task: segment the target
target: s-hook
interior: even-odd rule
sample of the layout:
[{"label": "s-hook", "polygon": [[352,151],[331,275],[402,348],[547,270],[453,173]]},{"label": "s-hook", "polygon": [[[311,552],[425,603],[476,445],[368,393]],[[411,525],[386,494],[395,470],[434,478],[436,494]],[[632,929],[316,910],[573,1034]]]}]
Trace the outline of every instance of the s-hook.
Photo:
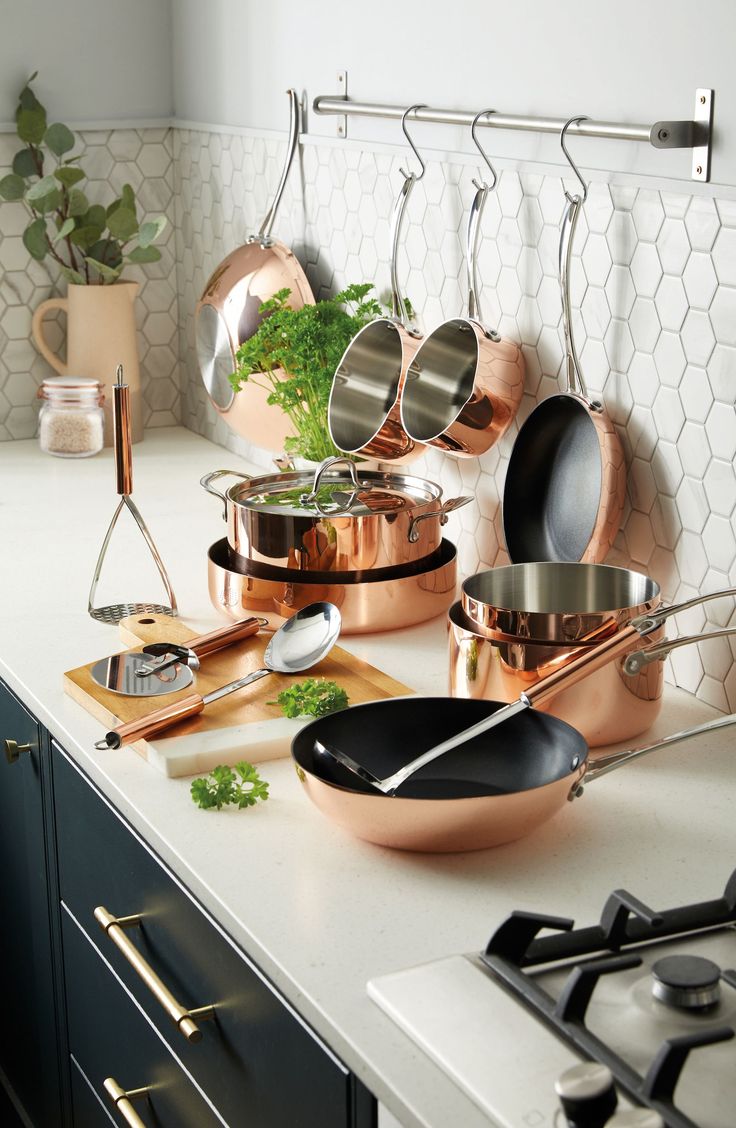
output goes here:
[{"label": "s-hook", "polygon": [[[570,125],[589,119],[586,115],[572,117],[566,121],[561,130],[560,135],[560,142],[562,150],[572,170],[583,189],[582,202],[586,202],[588,191],[588,187],[575,163],[572,158],[565,144],[565,134]],[[572,203],[573,199],[567,189],[565,189],[565,196],[568,202]]]},{"label": "s-hook", "polygon": [[418,109],[425,108],[426,104],[415,104],[404,111],[401,121],[402,130],[414,154],[419,162],[421,170],[418,176],[401,168],[399,169],[406,180],[411,179],[416,182],[422,179],[426,170],[426,165],[407,130],[406,123],[407,116]]},{"label": "s-hook", "polygon": [[471,125],[471,136],[484,162],[490,171],[493,178],[492,182],[488,184],[476,177],[471,181],[476,189],[480,190],[484,189],[489,192],[495,189],[498,181],[498,175],[487,154],[483,148],[477,136],[477,125],[480,118],[497,112],[491,109],[483,110],[476,114]]}]

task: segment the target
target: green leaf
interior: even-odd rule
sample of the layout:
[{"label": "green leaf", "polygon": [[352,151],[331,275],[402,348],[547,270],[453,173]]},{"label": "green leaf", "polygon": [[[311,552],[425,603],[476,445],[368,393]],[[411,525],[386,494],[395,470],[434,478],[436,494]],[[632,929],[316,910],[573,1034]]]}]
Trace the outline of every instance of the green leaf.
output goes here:
[{"label": "green leaf", "polygon": [[349,702],[348,693],[334,682],[323,679],[308,678],[302,683],[295,684],[280,693],[275,701],[268,702],[268,704],[279,704],[287,717],[292,718],[303,715],[322,716],[346,708]]},{"label": "green leaf", "polygon": [[69,166],[61,166],[56,169],[54,173],[55,178],[66,187],[69,188],[85,178],[85,173],[80,169]]},{"label": "green leaf", "polygon": [[74,148],[75,143],[75,139],[74,135],[68,127],[61,123],[54,123],[47,128],[43,139],[48,148],[58,157]]},{"label": "green leaf", "polygon": [[[98,226],[89,225],[89,226],[83,224],[74,228],[69,237],[72,244],[81,248],[85,251],[90,251],[100,238],[101,230]],[[75,223],[74,218],[71,223]]]},{"label": "green leaf", "polygon": [[14,173],[10,173],[0,180],[0,196],[7,201],[12,201],[22,199],[25,193],[26,185],[22,177]]},{"label": "green leaf", "polygon": [[167,221],[166,216],[159,216],[154,220],[144,222],[140,227],[138,235],[139,247],[146,248],[157,239],[166,227]]},{"label": "green leaf", "polygon": [[38,70],[30,76],[21,92],[19,96],[19,108],[30,110],[39,109],[44,110],[34,92],[30,89],[30,85],[38,75]]},{"label": "green leaf", "polygon": [[260,778],[257,770],[252,764],[242,761],[235,764],[235,770],[225,765],[218,765],[207,776],[193,780],[190,786],[190,791],[193,801],[202,809],[219,809],[228,804],[234,804],[240,809],[255,805],[259,800],[268,800],[268,783]]},{"label": "green leaf", "polygon": [[73,188],[69,191],[68,206],[68,214],[75,217],[80,217],[85,215],[90,207],[88,199],[82,190],[77,188]]},{"label": "green leaf", "polygon": [[23,242],[32,257],[38,261],[44,260],[49,248],[46,233],[46,221],[42,218],[37,218],[28,225],[23,234]]},{"label": "green leaf", "polygon": [[42,143],[46,130],[46,118],[45,111],[41,108],[33,109],[19,109],[16,120],[16,127],[19,138],[27,143],[37,145]]},{"label": "green leaf", "polygon": [[108,216],[107,225],[110,232],[113,237],[122,241],[126,241],[134,236],[138,230],[138,223],[134,212],[125,206],[121,206]]},{"label": "green leaf", "polygon": [[121,273],[122,265],[115,268],[109,266],[89,256],[85,256],[85,261],[95,269],[99,273],[101,277],[107,281],[115,281]]},{"label": "green leaf", "polygon": [[13,160],[12,168],[14,173],[24,178],[39,175],[39,171],[36,162],[36,157],[41,161],[41,170],[43,166],[43,156],[39,151],[34,158],[34,152],[28,147],[17,152]]},{"label": "green leaf", "polygon": [[63,265],[60,266],[60,271],[63,276],[68,282],[76,284],[86,284],[86,281],[83,275],[79,272],[70,267]]},{"label": "green leaf", "polygon": [[109,238],[99,239],[99,240],[89,248],[87,253],[93,258],[114,269],[121,268],[123,260],[119,243]]},{"label": "green leaf", "polygon": [[106,208],[106,217],[108,218],[117,210],[122,206],[122,198],[117,198]]},{"label": "green leaf", "polygon": [[133,249],[130,253],[126,255],[126,261],[132,264],[142,264],[155,262],[161,260],[161,253],[157,248],[150,246],[145,247],[140,246]]},{"label": "green leaf", "polygon": [[123,187],[121,194],[121,203],[123,207],[131,211],[135,214],[136,212],[135,195],[132,186],[127,182]]},{"label": "green leaf", "polygon": [[65,239],[75,229],[75,222],[72,217],[68,217],[62,224],[58,230],[52,241],[54,244],[61,240]]},{"label": "green leaf", "polygon": [[91,206],[82,218],[82,224],[86,226],[95,226],[100,228],[100,234],[106,225],[106,216],[104,207],[100,205],[96,204]]},{"label": "green leaf", "polygon": [[28,202],[33,204],[54,192],[58,190],[54,177],[50,174],[40,179],[29,188],[26,194],[26,198]]}]

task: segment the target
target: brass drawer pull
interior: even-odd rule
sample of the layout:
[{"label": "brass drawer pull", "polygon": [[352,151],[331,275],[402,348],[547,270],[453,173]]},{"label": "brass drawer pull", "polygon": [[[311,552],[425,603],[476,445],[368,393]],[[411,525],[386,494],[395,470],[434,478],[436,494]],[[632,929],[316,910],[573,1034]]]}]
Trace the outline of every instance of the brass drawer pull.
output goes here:
[{"label": "brass drawer pull", "polygon": [[124,928],[141,926],[141,915],[133,915],[117,918],[101,905],[94,909],[94,916],[101,928],[107,934],[161,1005],[182,1034],[191,1043],[199,1042],[203,1035],[194,1018],[204,1020],[214,1017],[214,1005],[187,1009],[178,1002],[125,933]]},{"label": "brass drawer pull", "polygon": [[144,1123],[132,1106],[132,1100],[147,1098],[152,1087],[148,1086],[126,1091],[113,1077],[107,1077],[103,1083],[103,1087],[115,1106],[121,1114],[126,1124],[133,1128],[146,1128]]},{"label": "brass drawer pull", "polygon": [[31,743],[19,744],[14,740],[5,738],[4,743],[5,756],[8,763],[11,764],[19,760],[21,753],[32,751],[32,747]]}]

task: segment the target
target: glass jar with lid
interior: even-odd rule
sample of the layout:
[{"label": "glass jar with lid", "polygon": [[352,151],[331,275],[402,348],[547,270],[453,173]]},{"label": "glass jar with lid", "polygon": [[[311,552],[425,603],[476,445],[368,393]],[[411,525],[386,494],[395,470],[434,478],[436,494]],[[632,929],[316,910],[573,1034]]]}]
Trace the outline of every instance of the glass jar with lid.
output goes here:
[{"label": "glass jar with lid", "polygon": [[70,458],[87,457],[97,454],[104,446],[103,384],[93,378],[66,376],[57,376],[44,379],[37,395],[44,401],[39,414],[39,442],[42,450],[55,456]]}]

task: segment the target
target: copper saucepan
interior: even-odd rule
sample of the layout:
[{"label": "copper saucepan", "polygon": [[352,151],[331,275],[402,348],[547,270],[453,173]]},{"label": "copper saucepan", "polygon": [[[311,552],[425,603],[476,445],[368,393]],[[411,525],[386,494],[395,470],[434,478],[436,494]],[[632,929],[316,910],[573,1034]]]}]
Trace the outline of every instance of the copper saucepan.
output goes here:
[{"label": "copper saucepan", "polygon": [[474,457],[483,454],[506,432],[519,407],[523,391],[525,368],[522,352],[516,343],[503,339],[483,322],[477,273],[477,253],[482,215],[488,195],[496,187],[497,175],[476,138],[477,119],[490,111],[482,111],[473,121],[472,136],[493,176],[492,185],[474,179],[476,193],[471,206],[467,232],[466,253],[469,315],[445,321],[424,338],[411,361],[401,396],[401,424],[412,439],[459,456]]},{"label": "copper saucepan", "polygon": [[213,406],[235,432],[265,449],[283,451],[285,438],[294,432],[289,420],[280,408],[267,404],[269,389],[249,380],[236,395],[228,379],[237,366],[235,353],[241,344],[252,337],[262,320],[261,304],[283,289],[290,289],[289,304],[294,310],[314,303],[313,293],[302,267],[289,247],[272,237],[271,232],[297,147],[299,134],[299,101],[295,89],[287,90],[290,106],[290,122],[286,159],[274,200],[257,233],[223,260],[209,279],[195,311],[195,324],[197,351],[202,380]]},{"label": "copper saucepan", "polygon": [[646,753],[736,723],[736,713],[663,738],[644,747],[610,755],[590,766],[587,745],[579,732],[557,718],[531,710],[514,717],[485,735],[463,744],[427,766],[403,785],[401,797],[386,796],[357,778],[334,759],[318,752],[318,744],[349,747],[351,754],[378,776],[390,775],[414,755],[498,710],[500,703],[441,698],[408,697],[371,702],[323,717],[303,728],[291,744],[298,775],[310,799],[326,817],[355,836],[378,845],[421,852],[455,852],[482,849],[518,840],[533,831],[581,793],[583,785]]},{"label": "copper saucepan", "polygon": [[564,132],[568,125],[580,118],[571,118],[562,131],[562,147],[584,189],[583,197],[565,192],[567,204],[562,222],[559,255],[567,389],[540,402],[522,425],[512,450],[505,481],[503,499],[503,524],[507,549],[512,562],[543,561],[573,561],[596,562],[603,560],[611,547],[620,523],[626,491],[625,461],[621,441],[602,403],[589,397],[572,335],[569,276],[574,229],[588,189],[564,147]]},{"label": "copper saucepan", "polygon": [[[342,456],[325,460],[316,471],[299,471],[250,477],[239,472],[220,470],[205,475],[199,484],[223,503],[230,547],[246,560],[296,572],[354,572],[410,565],[432,555],[441,545],[443,528],[450,512],[472,501],[469,495],[442,500],[442,488],[423,478],[381,471],[358,471],[352,461]],[[212,483],[225,476],[243,479],[222,493]]]},{"label": "copper saucepan", "polygon": [[425,166],[406,129],[406,117],[415,107],[411,107],[402,117],[402,128],[422,167],[419,175],[401,170],[404,180],[393,210],[391,226],[391,270],[392,316],[379,318],[362,328],[349,344],[336,370],[328,404],[328,424],[331,438],[339,450],[383,461],[406,461],[421,454],[424,449],[408,436],[401,423],[399,400],[405,382],[407,370],[421,337],[420,331],[410,320],[398,282],[397,257],[405,210],[414,185],[424,174]]},{"label": "copper saucepan", "polygon": [[570,645],[605,624],[623,625],[632,618],[654,609],[660,602],[660,587],[653,579],[637,571],[607,565],[552,561],[515,564],[482,571],[466,578],[462,585],[462,607],[473,631],[493,637],[499,633],[516,639]]}]

